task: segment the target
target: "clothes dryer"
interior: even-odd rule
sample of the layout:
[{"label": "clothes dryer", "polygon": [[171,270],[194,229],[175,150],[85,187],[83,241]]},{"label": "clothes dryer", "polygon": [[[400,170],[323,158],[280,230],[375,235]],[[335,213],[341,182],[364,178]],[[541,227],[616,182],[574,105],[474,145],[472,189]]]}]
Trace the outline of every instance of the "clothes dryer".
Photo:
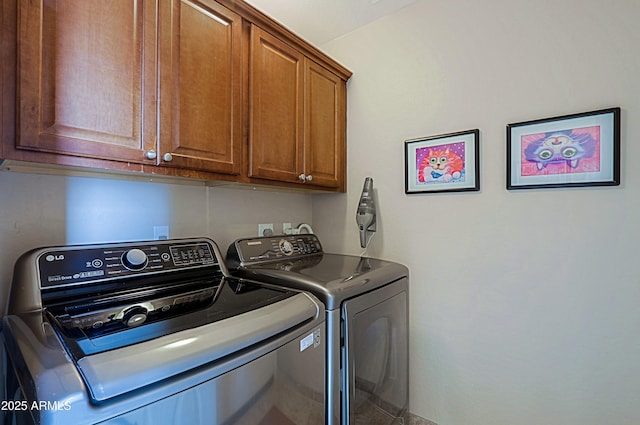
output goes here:
[{"label": "clothes dryer", "polygon": [[311,292],[324,304],[326,309],[327,357],[327,416],[329,425],[362,423],[391,424],[402,416],[408,407],[408,287],[409,271],[403,264],[371,258],[325,253],[317,236],[313,234],[293,235],[240,239],[231,244],[227,252],[226,261],[232,275],[243,278]]}]

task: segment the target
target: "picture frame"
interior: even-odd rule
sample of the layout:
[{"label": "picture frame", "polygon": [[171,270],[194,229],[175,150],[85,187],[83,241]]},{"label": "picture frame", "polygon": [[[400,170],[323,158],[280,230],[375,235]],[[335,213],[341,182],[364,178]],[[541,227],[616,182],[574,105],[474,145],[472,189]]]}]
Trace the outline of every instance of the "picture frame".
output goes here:
[{"label": "picture frame", "polygon": [[479,191],[480,187],[479,136],[479,129],[465,131],[413,139],[405,141],[405,194],[444,192]]},{"label": "picture frame", "polygon": [[620,184],[620,107],[606,109],[516,123],[507,125],[507,190],[520,189],[598,186],[616,186]]}]

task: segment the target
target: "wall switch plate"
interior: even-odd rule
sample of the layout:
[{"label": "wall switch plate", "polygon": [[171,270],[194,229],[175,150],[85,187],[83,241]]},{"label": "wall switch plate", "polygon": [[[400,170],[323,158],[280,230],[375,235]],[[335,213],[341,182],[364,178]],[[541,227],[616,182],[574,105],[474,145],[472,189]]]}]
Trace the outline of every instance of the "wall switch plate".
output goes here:
[{"label": "wall switch plate", "polygon": [[273,234],[273,224],[259,224],[258,227],[258,236],[272,236]]}]

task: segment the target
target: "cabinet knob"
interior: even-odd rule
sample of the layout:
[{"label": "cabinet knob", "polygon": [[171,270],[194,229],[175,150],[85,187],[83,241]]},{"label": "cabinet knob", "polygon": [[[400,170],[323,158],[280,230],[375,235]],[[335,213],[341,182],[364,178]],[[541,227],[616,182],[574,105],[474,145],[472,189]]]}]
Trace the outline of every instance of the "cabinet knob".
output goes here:
[{"label": "cabinet knob", "polygon": [[305,179],[306,179],[307,182],[311,182],[313,178],[312,175],[307,175]]},{"label": "cabinet knob", "polygon": [[298,177],[299,180],[304,182],[306,179],[306,178],[305,174],[300,174]]},{"label": "cabinet knob", "polygon": [[153,149],[145,152],[145,155],[146,159],[153,160],[157,158],[157,154]]},{"label": "cabinet knob", "polygon": [[163,156],[163,160],[166,162],[171,162],[173,158],[171,154],[172,153],[165,153]]}]

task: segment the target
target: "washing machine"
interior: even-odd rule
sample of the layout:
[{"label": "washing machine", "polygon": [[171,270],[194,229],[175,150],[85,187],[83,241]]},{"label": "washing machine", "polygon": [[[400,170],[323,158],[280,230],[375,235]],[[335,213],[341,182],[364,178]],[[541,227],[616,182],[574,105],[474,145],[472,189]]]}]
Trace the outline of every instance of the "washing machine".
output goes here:
[{"label": "washing machine", "polygon": [[325,305],[327,342],[326,347],[327,373],[326,403],[328,424],[392,424],[403,416],[408,407],[409,394],[408,383],[408,293],[409,271],[404,265],[374,258],[325,253],[315,233],[238,239],[228,247],[226,262],[231,274],[237,277],[311,292]]},{"label": "washing machine", "polygon": [[3,318],[0,339],[3,378],[0,422],[9,425],[125,424],[290,425],[325,425],[325,338],[323,305],[309,293],[230,277],[216,243],[206,237],[170,240],[47,247],[30,250],[17,260],[11,286],[7,315]]}]

